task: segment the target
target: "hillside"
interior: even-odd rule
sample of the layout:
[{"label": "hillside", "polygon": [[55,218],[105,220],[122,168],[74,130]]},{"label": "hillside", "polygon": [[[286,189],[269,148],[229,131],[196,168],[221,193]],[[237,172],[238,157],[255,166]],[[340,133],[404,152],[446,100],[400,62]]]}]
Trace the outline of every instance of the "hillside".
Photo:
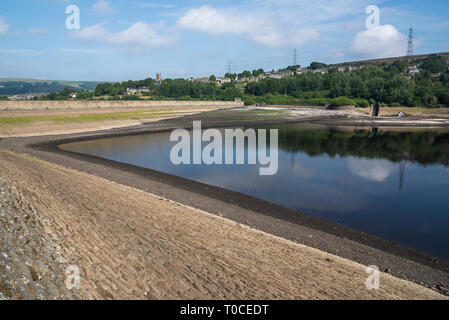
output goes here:
[{"label": "hillside", "polygon": [[402,60],[409,60],[424,59],[428,57],[433,54],[435,54],[444,58],[444,59],[449,61],[449,52],[444,52],[440,53],[435,53],[427,54],[415,55],[411,57],[407,56],[376,59],[358,61],[344,62],[330,65],[335,67],[342,66],[350,65],[353,66],[360,66],[379,63],[385,63],[389,64],[395,62],[393,61]]},{"label": "hillside", "polygon": [[49,80],[28,79],[10,78],[0,78],[0,95],[17,95],[21,94],[42,93],[47,93],[60,91],[67,87],[72,90],[94,90],[99,82],[89,81],[71,81]]}]

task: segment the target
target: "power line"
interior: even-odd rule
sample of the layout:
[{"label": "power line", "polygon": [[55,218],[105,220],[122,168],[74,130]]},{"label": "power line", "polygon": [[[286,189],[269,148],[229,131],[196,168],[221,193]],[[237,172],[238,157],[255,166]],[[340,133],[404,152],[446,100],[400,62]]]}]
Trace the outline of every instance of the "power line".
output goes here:
[{"label": "power line", "polygon": [[414,38],[413,33],[413,29],[412,26],[409,30],[408,43],[407,54],[405,54],[409,57],[413,57],[414,53],[414,43],[413,45]]},{"label": "power line", "polygon": [[226,66],[226,69],[227,73],[232,74],[234,70],[236,70],[237,67],[234,65],[233,65],[231,60],[229,60]]}]

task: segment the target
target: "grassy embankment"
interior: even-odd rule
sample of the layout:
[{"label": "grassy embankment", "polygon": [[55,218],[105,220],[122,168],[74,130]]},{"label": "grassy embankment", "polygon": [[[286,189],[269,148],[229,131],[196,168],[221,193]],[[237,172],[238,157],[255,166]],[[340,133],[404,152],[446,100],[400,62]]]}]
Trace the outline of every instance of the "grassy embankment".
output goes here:
[{"label": "grassy embankment", "polygon": [[[164,119],[175,118],[183,119],[184,116],[193,116],[188,118],[189,123],[196,118],[196,114],[202,113],[202,120],[206,123],[210,122],[224,126],[229,125],[234,125],[243,121],[249,123],[271,121],[276,121],[284,119],[284,112],[277,110],[253,110],[249,111],[245,110],[234,111],[228,110],[205,109],[163,108],[164,109],[140,110],[131,110],[120,112],[94,112],[86,113],[75,111],[49,113],[41,112],[21,114],[20,113],[4,114],[0,114],[0,137],[22,137],[39,135],[58,134],[63,134],[101,130],[138,125],[147,122],[156,122]],[[187,125],[184,120],[183,125]]]},{"label": "grassy embankment", "polygon": [[[34,116],[12,117],[8,117],[0,118],[0,124],[28,124],[33,122],[42,121],[71,122],[97,122],[115,120],[137,120],[166,117],[175,114],[181,110],[169,109],[165,108],[163,109],[158,109],[124,112],[102,113],[96,113],[76,115],[52,115]],[[284,114],[285,110],[242,110],[238,112],[245,118],[251,117],[255,120],[263,120],[272,116]],[[226,111],[215,111],[210,113],[213,115],[217,112],[228,112]]]},{"label": "grassy embankment", "polygon": [[0,118],[0,124],[28,124],[33,122],[42,121],[71,122],[91,122],[117,120],[135,120],[164,117],[168,116],[174,112],[174,110],[166,109],[155,109],[151,110],[147,110],[126,112],[98,113],[94,113],[77,115],[44,115],[34,116],[12,117],[8,117]]}]

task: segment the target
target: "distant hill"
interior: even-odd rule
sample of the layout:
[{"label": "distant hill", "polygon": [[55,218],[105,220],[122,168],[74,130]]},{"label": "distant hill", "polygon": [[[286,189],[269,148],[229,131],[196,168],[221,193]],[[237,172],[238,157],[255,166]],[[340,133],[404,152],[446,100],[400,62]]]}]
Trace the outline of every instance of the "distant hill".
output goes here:
[{"label": "distant hill", "polygon": [[66,87],[70,89],[75,91],[80,90],[94,90],[99,82],[91,81],[71,81],[49,80],[30,79],[10,78],[0,78],[0,95],[13,95],[22,94],[43,93],[58,92],[62,90]]},{"label": "distant hill", "polygon": [[330,65],[335,67],[342,66],[359,66],[380,63],[385,63],[389,64],[392,63],[397,60],[409,60],[424,59],[433,54],[438,55],[449,61],[449,52],[444,52],[440,53],[435,53],[427,54],[415,55],[411,57],[407,56],[376,59],[367,60],[359,61],[346,62],[334,64]]}]

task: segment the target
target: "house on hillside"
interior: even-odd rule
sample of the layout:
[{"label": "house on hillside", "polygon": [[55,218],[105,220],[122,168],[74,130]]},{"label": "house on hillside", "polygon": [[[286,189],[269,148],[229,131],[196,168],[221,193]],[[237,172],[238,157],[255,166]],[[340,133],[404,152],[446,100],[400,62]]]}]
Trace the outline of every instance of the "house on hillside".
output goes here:
[{"label": "house on hillside", "polygon": [[141,87],[139,88],[127,88],[126,91],[126,95],[136,95],[141,96],[145,93],[149,93],[150,92],[149,88],[145,87]]},{"label": "house on hillside", "polygon": [[210,78],[208,77],[204,77],[200,78],[196,78],[192,80],[193,82],[208,83],[210,82]]},{"label": "house on hillside", "polygon": [[271,72],[267,72],[267,74],[266,74],[268,78],[279,79],[281,79],[289,77],[293,75],[294,74],[293,71],[288,70],[288,71]]},{"label": "house on hillside", "polygon": [[340,65],[336,67],[339,72],[352,72],[357,70],[361,68],[361,66],[357,65]]},{"label": "house on hillside", "polygon": [[137,89],[138,93],[141,94],[146,93],[150,93],[150,89],[147,87],[141,87]]},{"label": "house on hillside", "polygon": [[329,71],[329,69],[328,68],[318,68],[320,69],[312,70],[313,73],[327,74]]},{"label": "house on hillside", "polygon": [[222,77],[221,77],[217,79],[217,83],[220,85],[222,85],[226,83],[230,83],[231,81],[231,79]]},{"label": "house on hillside", "polygon": [[418,66],[414,65],[413,66],[409,66],[408,70],[408,74],[414,75],[415,74],[419,74],[420,72],[420,68],[419,70]]},{"label": "house on hillside", "polygon": [[300,67],[298,68],[297,69],[295,73],[298,75],[300,75],[307,72],[307,69]]},{"label": "house on hillside", "polygon": [[126,91],[126,95],[137,95],[137,89],[133,88],[127,88]]},{"label": "house on hillside", "polygon": [[262,79],[265,78],[263,75],[260,75],[256,77],[255,76],[247,77],[243,77],[238,80],[238,81],[242,83],[243,82],[257,82]]}]

